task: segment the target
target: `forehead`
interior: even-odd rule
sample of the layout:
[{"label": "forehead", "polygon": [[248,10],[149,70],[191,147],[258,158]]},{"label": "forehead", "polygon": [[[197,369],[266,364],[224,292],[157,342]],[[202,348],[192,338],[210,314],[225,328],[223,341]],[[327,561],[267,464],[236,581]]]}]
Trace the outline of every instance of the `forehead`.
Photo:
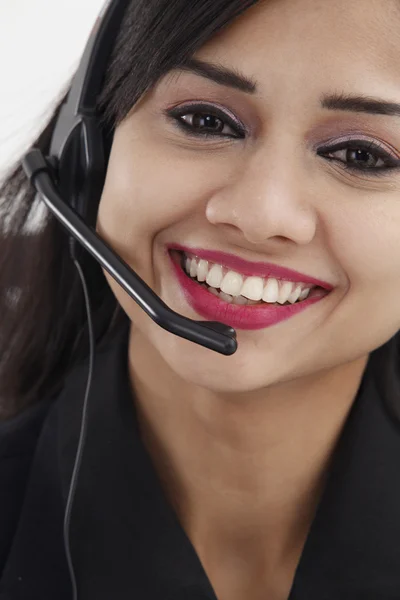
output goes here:
[{"label": "forehead", "polygon": [[342,0],[263,0],[253,6],[204,45],[196,54],[199,58],[232,64],[247,74],[252,75],[265,87],[267,78],[272,86],[275,72],[282,80],[282,69],[287,71],[292,78],[298,73],[299,82],[304,83],[305,73],[316,74],[334,85],[337,80],[346,81],[350,92],[353,78],[360,83],[370,77],[374,82],[379,75],[396,84],[400,77],[400,0],[366,0],[358,2]]}]

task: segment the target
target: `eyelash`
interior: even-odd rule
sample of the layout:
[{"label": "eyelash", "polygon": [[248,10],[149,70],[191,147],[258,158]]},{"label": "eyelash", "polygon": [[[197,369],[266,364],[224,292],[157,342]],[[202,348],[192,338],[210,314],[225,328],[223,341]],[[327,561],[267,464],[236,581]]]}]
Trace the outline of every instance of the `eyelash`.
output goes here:
[{"label": "eyelash", "polygon": [[[165,111],[167,117],[173,120],[173,124],[184,131],[185,135],[198,138],[221,138],[244,139],[247,133],[246,129],[240,122],[235,120],[225,112],[220,110],[216,107],[202,104],[192,104],[187,106]],[[339,162],[342,168],[351,172],[365,175],[368,177],[381,177],[387,175],[396,170],[400,170],[400,159],[396,159],[386,151],[383,148],[379,143],[370,141],[351,139],[339,143],[331,147],[326,146],[319,148],[317,154],[322,156],[343,150],[364,150],[375,157],[386,161],[386,165],[379,167],[365,167],[352,165],[336,158],[327,158],[331,161]],[[220,132],[215,133],[195,131],[193,126],[180,119],[184,116],[193,115],[195,114],[205,115],[215,117],[219,119],[238,133],[240,135],[227,135]]]}]

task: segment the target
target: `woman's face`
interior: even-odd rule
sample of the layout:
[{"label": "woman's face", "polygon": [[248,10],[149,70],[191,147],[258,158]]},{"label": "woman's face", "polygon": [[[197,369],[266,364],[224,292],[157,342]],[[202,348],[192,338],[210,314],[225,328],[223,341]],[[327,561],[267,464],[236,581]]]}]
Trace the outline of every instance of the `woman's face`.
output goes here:
[{"label": "woman's face", "polygon": [[[116,131],[96,229],[171,309],[192,319],[206,320],[189,305],[166,250],[172,244],[228,253],[251,262],[264,262],[294,270],[330,284],[334,288],[323,300],[273,326],[250,329],[237,328],[238,351],[228,358],[163,330],[106,274],[115,295],[133,323],[137,338],[147,339],[173,371],[189,382],[220,392],[246,392],[319,372],[363,357],[389,339],[400,328],[400,169],[378,170],[400,156],[400,114],[376,114],[376,109],[353,102],[339,109],[322,100],[330,96],[367,97],[400,104],[400,3],[396,0],[371,0],[364,2],[305,0],[270,0],[254,6],[196,53],[194,58],[237,71],[257,84],[254,93],[221,84],[191,71],[175,71],[166,75],[133,109]],[[222,119],[223,131],[206,138],[202,134],[221,122],[207,118],[210,114]],[[193,111],[193,102],[207,105]]]}]

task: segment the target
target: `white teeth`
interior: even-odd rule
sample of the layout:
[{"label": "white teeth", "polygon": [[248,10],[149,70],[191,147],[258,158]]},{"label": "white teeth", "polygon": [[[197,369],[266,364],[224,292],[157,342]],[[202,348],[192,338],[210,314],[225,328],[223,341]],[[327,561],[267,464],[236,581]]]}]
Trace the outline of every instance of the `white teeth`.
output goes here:
[{"label": "white teeth", "polygon": [[233,301],[233,297],[230,295],[223,292],[220,292],[219,295],[220,298],[229,303],[232,303]]},{"label": "white teeth", "polygon": [[258,301],[262,299],[263,291],[264,287],[263,284],[263,280],[259,277],[247,277],[240,291],[241,295],[249,299],[254,301]]},{"label": "white teeth", "polygon": [[208,273],[207,277],[206,278],[206,283],[212,287],[217,288],[219,288],[223,278],[223,271],[221,266],[217,264],[214,264]]},{"label": "white teeth", "polygon": [[270,278],[265,286],[263,291],[262,300],[269,303],[276,303],[279,296],[279,289],[278,280]]},{"label": "white teeth", "polygon": [[304,289],[301,293],[299,297],[299,300],[304,300],[309,294],[311,290],[309,287],[308,289]]},{"label": "white teeth", "polygon": [[299,299],[301,292],[301,286],[299,285],[296,286],[298,287],[295,287],[292,293],[289,297],[288,300],[291,304],[293,304]]},{"label": "white teeth", "polygon": [[209,290],[208,291],[214,295],[218,297],[219,297],[220,294],[217,289],[216,289],[212,287],[211,287],[207,289]]},{"label": "white teeth", "polygon": [[231,297],[233,296],[226,294],[223,292],[219,292],[214,288],[208,288],[206,284],[204,283],[199,284],[206,290],[218,297],[223,299],[229,303],[231,303],[239,305],[246,305],[250,303],[250,301],[242,296]]},{"label": "white teeth", "polygon": [[224,268],[218,264],[211,264],[206,260],[191,256],[184,259],[185,269],[191,278],[196,278],[200,282],[206,282],[211,288],[202,283],[205,288],[215,295],[230,303],[248,305],[256,304],[261,300],[268,303],[274,303],[284,304],[288,302],[292,304],[307,298],[312,288],[303,283],[295,283],[288,281],[279,281],[274,278],[265,279],[255,276],[245,277],[234,271]]},{"label": "white teeth", "polygon": [[245,305],[248,304],[249,301],[245,298],[242,296],[240,295],[233,298],[233,304],[241,305]]},{"label": "white teeth", "polygon": [[233,296],[239,296],[242,288],[243,282],[243,277],[239,274],[233,271],[228,271],[222,281],[220,287],[222,291]]},{"label": "white teeth", "polygon": [[208,272],[209,267],[208,266],[208,261],[201,259],[198,264],[197,271],[197,278],[199,282],[204,282],[206,279]]},{"label": "white teeth", "polygon": [[190,276],[192,277],[196,277],[197,273],[197,262],[195,258],[193,258],[191,262],[190,269]]},{"label": "white teeth", "polygon": [[279,295],[277,301],[279,304],[283,304],[287,301],[293,290],[293,283],[291,282],[285,281],[281,283]]}]

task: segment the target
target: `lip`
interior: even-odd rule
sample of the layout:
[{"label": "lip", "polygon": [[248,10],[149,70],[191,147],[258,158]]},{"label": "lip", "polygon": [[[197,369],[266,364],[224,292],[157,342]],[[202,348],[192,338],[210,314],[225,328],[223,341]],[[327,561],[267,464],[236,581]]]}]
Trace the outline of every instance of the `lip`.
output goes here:
[{"label": "lip", "polygon": [[276,306],[271,304],[247,306],[227,303],[212,294],[188,276],[181,266],[181,255],[171,250],[168,254],[175,274],[184,294],[186,300],[195,312],[206,319],[219,322],[234,328],[244,330],[253,330],[264,329],[287,319],[305,310],[312,305],[321,301],[330,294],[324,290],[318,290],[318,295],[296,304]]},{"label": "lip", "polygon": [[332,290],[333,286],[327,282],[309,276],[305,274],[269,263],[259,262],[250,262],[236,256],[227,253],[196,248],[192,248],[177,244],[172,244],[167,246],[168,251],[175,250],[193,254],[203,259],[229,268],[246,276],[257,276],[266,278],[270,277],[280,280],[285,280],[297,283],[303,283],[318,286],[328,291]]}]

